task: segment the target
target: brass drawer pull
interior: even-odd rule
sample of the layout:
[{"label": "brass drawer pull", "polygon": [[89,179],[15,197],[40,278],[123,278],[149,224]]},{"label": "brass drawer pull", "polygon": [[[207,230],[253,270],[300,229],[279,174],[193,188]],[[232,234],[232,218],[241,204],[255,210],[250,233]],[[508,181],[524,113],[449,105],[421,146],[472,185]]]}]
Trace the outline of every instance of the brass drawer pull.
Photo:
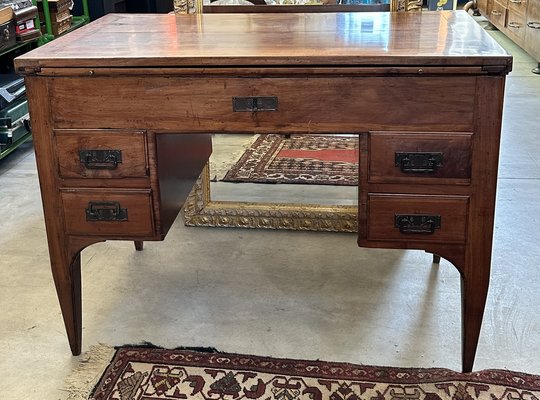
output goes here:
[{"label": "brass drawer pull", "polygon": [[516,4],[522,4],[522,1],[520,0],[510,0],[511,3]]},{"label": "brass drawer pull", "polygon": [[531,21],[533,22],[527,22],[527,26],[530,28],[535,29],[540,29],[540,22],[536,21]]},{"label": "brass drawer pull", "polygon": [[278,111],[278,97],[274,96],[256,96],[254,97],[232,97],[233,109],[234,112],[247,112],[270,111]]},{"label": "brass drawer pull", "polygon": [[497,16],[501,16],[502,14],[501,12],[496,10],[493,10],[492,9],[491,14]]},{"label": "brass drawer pull", "polygon": [[121,150],[79,150],[79,156],[80,162],[84,164],[87,169],[103,169],[112,170],[117,168],[119,163],[122,163],[122,157]]},{"label": "brass drawer pull", "polygon": [[398,228],[401,233],[406,234],[433,234],[436,229],[440,229],[441,225],[441,215],[430,215],[408,214],[395,214],[395,227]]},{"label": "brass drawer pull", "polygon": [[111,202],[89,202],[88,206],[85,210],[86,214],[86,221],[128,221],[128,213],[126,208],[121,208],[120,203],[113,201]]},{"label": "brass drawer pull", "polygon": [[435,173],[443,163],[443,153],[439,152],[395,152],[395,166],[400,168],[401,172],[408,173]]},{"label": "brass drawer pull", "polygon": [[508,27],[516,29],[520,29],[521,25],[519,23],[515,22],[509,22],[508,25]]}]

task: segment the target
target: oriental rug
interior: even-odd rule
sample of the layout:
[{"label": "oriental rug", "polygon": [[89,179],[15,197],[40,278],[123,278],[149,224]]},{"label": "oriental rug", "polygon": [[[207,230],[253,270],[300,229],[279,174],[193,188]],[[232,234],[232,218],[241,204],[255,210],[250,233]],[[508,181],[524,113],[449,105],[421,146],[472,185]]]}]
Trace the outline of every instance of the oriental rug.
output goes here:
[{"label": "oriental rug", "polygon": [[116,399],[120,400],[195,399],[208,400],[212,399],[311,400],[501,400],[536,400],[540,398],[540,377],[523,373],[501,370],[488,370],[464,374],[445,369],[419,369],[380,367],[331,362],[284,359],[221,353],[134,347],[123,347],[117,351],[89,399],[95,400]]},{"label": "oriental rug", "polygon": [[291,135],[287,137],[283,135],[273,134],[264,134],[259,137],[244,153],[222,179],[226,182],[283,183],[358,186],[358,136],[318,135]]}]

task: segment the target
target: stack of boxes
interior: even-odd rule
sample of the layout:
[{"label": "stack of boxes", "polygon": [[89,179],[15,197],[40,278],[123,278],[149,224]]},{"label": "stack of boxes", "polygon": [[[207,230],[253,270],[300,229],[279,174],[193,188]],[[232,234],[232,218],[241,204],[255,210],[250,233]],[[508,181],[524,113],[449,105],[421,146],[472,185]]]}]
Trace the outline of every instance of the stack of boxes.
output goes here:
[{"label": "stack of boxes", "polygon": [[11,8],[12,17],[15,24],[15,37],[17,42],[25,42],[37,39],[41,34],[39,30],[35,25],[34,20],[38,12],[37,8],[33,5],[31,0],[13,0],[11,1],[1,0],[0,5],[5,12],[7,7]]},{"label": "stack of boxes", "polygon": [[15,29],[15,25],[12,6],[6,6],[2,5],[0,8],[0,52],[11,47],[16,44]]},{"label": "stack of boxes", "polygon": [[[52,35],[57,36],[69,30],[72,23],[72,19],[71,10],[74,4],[73,0],[48,0],[49,9],[52,26]],[[45,21],[45,17],[43,9],[43,2],[39,0],[38,5],[41,22]],[[42,32],[46,34],[46,28],[42,23]]]}]

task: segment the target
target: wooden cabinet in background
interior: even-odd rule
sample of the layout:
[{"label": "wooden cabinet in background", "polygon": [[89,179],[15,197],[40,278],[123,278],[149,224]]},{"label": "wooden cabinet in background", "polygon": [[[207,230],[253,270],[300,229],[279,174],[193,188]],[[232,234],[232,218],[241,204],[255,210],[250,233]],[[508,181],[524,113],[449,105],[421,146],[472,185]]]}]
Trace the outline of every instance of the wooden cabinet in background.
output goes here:
[{"label": "wooden cabinet in background", "polygon": [[[540,0],[529,0],[527,11],[526,19],[525,38],[525,49],[538,61],[540,61]],[[540,74],[540,70],[536,72]]]},{"label": "wooden cabinet in background", "polygon": [[[536,61],[540,62],[540,0],[479,0],[476,5],[480,11],[488,20],[517,44],[530,54]],[[538,68],[534,68],[533,72],[540,74],[540,63]]]}]

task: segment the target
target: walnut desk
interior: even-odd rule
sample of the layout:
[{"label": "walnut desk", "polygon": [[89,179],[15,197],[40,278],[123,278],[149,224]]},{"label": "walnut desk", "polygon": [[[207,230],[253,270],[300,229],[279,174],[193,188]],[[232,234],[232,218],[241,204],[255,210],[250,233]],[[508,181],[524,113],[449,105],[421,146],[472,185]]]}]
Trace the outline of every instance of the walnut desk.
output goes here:
[{"label": "walnut desk", "polygon": [[360,136],[359,232],[358,244],[365,247],[423,249],[450,260],[462,276],[463,371],[472,370],[489,283],[499,144],[505,77],[511,68],[511,57],[463,11],[428,13],[340,13],[300,14],[160,15],[112,14],[16,59],[16,70],[25,75],[53,275],[73,355],[81,352],[82,331],[80,250],[104,240],[163,240],[211,152],[211,133],[241,132],[320,133],[354,133]]}]

